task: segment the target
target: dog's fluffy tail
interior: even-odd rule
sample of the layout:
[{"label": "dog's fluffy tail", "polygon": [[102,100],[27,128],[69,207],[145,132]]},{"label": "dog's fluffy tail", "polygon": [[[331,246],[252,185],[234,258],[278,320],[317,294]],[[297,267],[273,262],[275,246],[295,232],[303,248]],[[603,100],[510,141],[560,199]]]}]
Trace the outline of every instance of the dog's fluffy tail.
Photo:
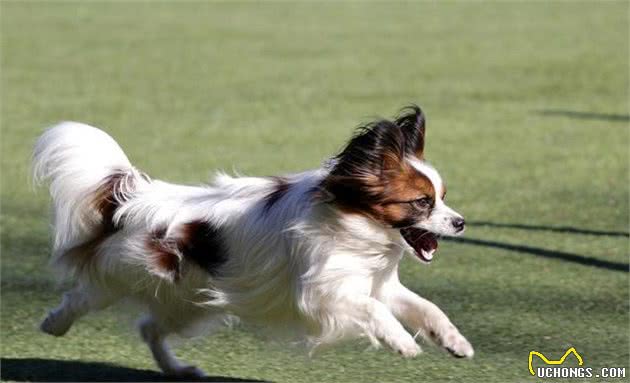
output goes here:
[{"label": "dog's fluffy tail", "polygon": [[115,230],[118,223],[114,221],[114,214],[118,206],[130,198],[138,187],[148,182],[147,178],[133,167],[121,148],[108,134],[94,127],[74,122],[64,122],[47,129],[38,140],[35,146],[33,156],[33,175],[35,184],[49,183],[53,206],[53,262],[68,251]]}]

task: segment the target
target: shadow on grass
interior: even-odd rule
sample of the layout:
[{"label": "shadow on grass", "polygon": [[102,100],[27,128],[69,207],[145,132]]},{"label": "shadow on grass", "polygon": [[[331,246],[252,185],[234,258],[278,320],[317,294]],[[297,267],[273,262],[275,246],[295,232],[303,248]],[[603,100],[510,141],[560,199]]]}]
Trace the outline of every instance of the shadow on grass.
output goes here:
[{"label": "shadow on grass", "polygon": [[522,245],[518,245],[472,238],[445,238],[445,240],[458,243],[497,248],[517,252],[530,254],[542,257],[562,260],[588,266],[629,273],[630,265],[627,263],[608,261],[582,255],[534,247]]},{"label": "shadow on grass", "polygon": [[[120,381],[124,382],[171,381],[185,381],[174,377],[169,377],[155,371],[130,368],[103,363],[93,362],[31,358],[18,359],[14,358],[0,358],[1,377],[2,381],[30,381],[59,382],[94,381],[109,382]],[[184,379],[188,381],[217,382],[250,382],[258,380],[219,376],[211,376],[198,380]]]},{"label": "shadow on grass", "polygon": [[525,230],[546,231],[564,233],[579,234],[601,236],[607,236],[630,237],[630,233],[619,231],[607,231],[583,229],[565,226],[532,225],[512,223],[498,223],[486,221],[475,221],[466,223],[470,225],[486,227],[501,228],[508,228]]},{"label": "shadow on grass", "polygon": [[622,122],[626,122],[630,121],[630,115],[618,114],[607,114],[587,112],[582,112],[566,110],[548,109],[544,110],[540,110],[534,111],[540,115],[555,116],[559,116],[572,118],[577,119],[603,120],[608,121]]}]

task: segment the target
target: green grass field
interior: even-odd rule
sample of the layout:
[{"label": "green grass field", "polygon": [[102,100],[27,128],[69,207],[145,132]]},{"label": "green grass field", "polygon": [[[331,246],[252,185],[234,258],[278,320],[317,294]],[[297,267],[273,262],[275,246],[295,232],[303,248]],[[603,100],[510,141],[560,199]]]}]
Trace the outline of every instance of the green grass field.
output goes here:
[{"label": "green grass field", "polygon": [[136,165],[154,177],[181,183],[202,183],[214,169],[234,170],[251,175],[270,175],[315,167],[337,151],[358,124],[378,115],[390,116],[410,101],[421,105],[428,116],[427,158],[437,166],[448,183],[450,204],[465,215],[470,225],[462,242],[442,242],[435,262],[428,268],[406,260],[401,266],[402,282],[442,307],[477,349],[474,360],[456,360],[428,344],[415,360],[404,360],[386,350],[369,350],[365,342],[355,342],[325,351],[311,360],[297,348],[238,329],[179,344],[177,355],[204,368],[211,376],[276,381],[536,382],[528,371],[528,354],[532,349],[558,359],[570,345],[576,347],[587,367],[629,367],[629,323],[628,2],[571,2],[317,3],[123,2],[101,3],[1,2],[2,237],[1,310],[2,380],[157,380],[152,359],[132,326],[138,310],[121,305],[81,320],[66,337],[57,339],[40,333],[36,327],[48,309],[57,304],[62,290],[47,267],[49,205],[45,191],[32,192],[28,179],[31,144],[44,127],[65,118],[103,127],[118,140]]}]

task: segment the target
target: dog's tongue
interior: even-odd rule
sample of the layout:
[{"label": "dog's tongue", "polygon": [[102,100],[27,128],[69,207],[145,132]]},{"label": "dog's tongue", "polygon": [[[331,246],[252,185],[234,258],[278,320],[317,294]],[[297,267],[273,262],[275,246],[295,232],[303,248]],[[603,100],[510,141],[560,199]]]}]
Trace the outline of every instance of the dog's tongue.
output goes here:
[{"label": "dog's tongue", "polygon": [[432,233],[423,229],[413,228],[400,229],[401,234],[405,240],[415,251],[415,255],[423,261],[427,263],[431,262],[438,245],[437,237]]}]

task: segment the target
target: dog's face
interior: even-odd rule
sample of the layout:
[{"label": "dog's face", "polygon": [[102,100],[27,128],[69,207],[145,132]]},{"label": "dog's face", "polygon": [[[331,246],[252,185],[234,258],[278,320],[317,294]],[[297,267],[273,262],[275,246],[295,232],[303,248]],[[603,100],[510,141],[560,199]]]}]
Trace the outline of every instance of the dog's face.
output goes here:
[{"label": "dog's face", "polygon": [[360,129],[346,147],[333,161],[330,173],[324,181],[323,187],[334,197],[334,203],[345,214],[361,214],[370,218],[390,229],[398,229],[407,244],[421,261],[430,262],[437,247],[437,235],[458,235],[464,232],[464,218],[444,203],[446,188],[438,172],[424,161],[425,118],[419,107],[413,106],[406,109],[394,121],[382,120],[371,123]]}]

